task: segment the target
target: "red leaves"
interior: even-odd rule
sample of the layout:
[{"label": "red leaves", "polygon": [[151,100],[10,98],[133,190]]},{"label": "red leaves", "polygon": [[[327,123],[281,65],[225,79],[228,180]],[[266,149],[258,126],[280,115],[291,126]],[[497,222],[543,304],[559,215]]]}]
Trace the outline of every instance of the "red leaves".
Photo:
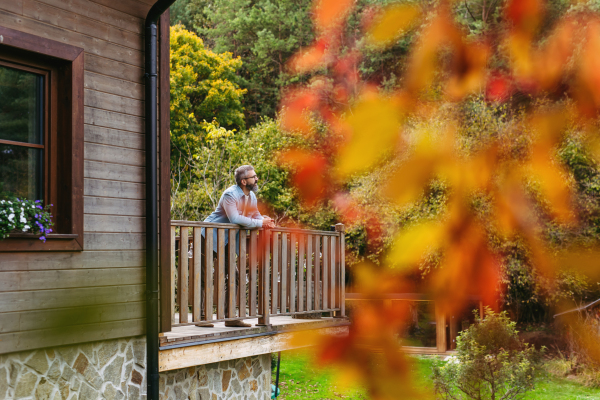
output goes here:
[{"label": "red leaves", "polygon": [[501,102],[505,102],[511,95],[513,91],[513,84],[511,80],[506,76],[502,74],[492,74],[486,85],[486,98],[490,101]]}]

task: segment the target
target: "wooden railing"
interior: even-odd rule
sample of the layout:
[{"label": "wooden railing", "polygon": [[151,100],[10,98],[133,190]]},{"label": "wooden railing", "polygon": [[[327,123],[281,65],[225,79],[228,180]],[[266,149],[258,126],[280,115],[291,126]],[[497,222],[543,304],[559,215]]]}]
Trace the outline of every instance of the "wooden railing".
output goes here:
[{"label": "wooden railing", "polygon": [[[342,224],[337,224],[334,231],[322,231],[284,228],[245,230],[234,224],[182,221],[171,221],[171,326],[198,325],[214,322],[258,318],[258,325],[269,325],[270,316],[330,312],[337,316],[345,316],[345,279],[344,228]],[[213,239],[216,230],[216,247]]]}]

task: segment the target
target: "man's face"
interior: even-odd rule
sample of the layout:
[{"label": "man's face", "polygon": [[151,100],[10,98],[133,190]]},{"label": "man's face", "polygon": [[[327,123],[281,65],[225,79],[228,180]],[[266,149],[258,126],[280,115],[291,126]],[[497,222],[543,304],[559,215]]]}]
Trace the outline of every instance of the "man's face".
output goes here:
[{"label": "man's face", "polygon": [[252,170],[247,172],[246,177],[247,178],[242,179],[242,185],[244,185],[246,189],[255,192],[257,192],[258,188],[257,181],[258,183],[258,178],[254,170]]}]

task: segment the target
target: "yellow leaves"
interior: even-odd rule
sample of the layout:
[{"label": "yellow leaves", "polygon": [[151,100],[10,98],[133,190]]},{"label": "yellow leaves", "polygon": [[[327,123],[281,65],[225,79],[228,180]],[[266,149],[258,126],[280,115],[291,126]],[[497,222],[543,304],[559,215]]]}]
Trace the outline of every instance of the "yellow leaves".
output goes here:
[{"label": "yellow leaves", "polygon": [[375,17],[376,21],[369,29],[367,39],[370,44],[380,47],[389,46],[403,34],[414,22],[416,18],[420,15],[420,11],[418,7],[412,5],[400,4],[393,4],[384,9]]},{"label": "yellow leaves", "polygon": [[401,121],[401,111],[396,107],[396,103],[392,99],[373,93],[365,93],[355,107],[351,108],[342,122],[347,136],[347,141],[339,150],[337,162],[337,172],[342,177],[346,177],[355,173],[364,171],[373,166],[381,160],[381,156],[394,148],[398,140]]},{"label": "yellow leaves", "polygon": [[445,240],[445,233],[444,226],[440,223],[436,221],[416,225],[404,230],[397,235],[392,246],[392,249],[388,255],[387,260],[390,265],[397,268],[403,268],[413,266],[423,259],[425,254],[429,251],[435,250],[440,247]]}]

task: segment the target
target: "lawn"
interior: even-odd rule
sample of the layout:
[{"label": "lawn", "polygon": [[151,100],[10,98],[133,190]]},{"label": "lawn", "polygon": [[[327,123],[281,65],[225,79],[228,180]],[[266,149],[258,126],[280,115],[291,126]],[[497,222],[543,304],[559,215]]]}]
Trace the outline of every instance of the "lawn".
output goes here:
[{"label": "lawn", "polygon": [[[365,389],[356,386],[344,389],[337,381],[336,375],[330,370],[320,370],[313,365],[308,354],[296,351],[282,353],[280,377],[280,388],[281,392],[279,399],[284,400],[339,399],[349,399],[353,400],[368,399]],[[538,383],[535,390],[527,394],[525,400],[574,400],[595,399],[600,400],[600,389],[591,389],[569,381],[549,376]],[[432,364],[439,361],[436,357],[422,356],[417,356],[413,367],[416,378],[420,380],[422,384],[431,387],[432,383],[430,379]],[[273,375],[273,384],[275,384],[275,369]]]}]

